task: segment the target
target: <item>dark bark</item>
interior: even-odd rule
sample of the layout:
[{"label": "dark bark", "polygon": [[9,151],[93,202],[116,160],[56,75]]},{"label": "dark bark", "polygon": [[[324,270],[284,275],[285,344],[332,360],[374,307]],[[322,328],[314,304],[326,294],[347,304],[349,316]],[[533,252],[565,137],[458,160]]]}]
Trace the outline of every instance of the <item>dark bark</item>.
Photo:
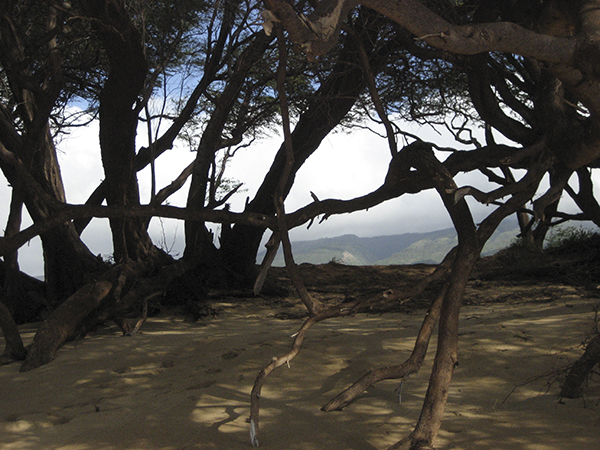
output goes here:
[{"label": "dark bark", "polygon": [[600,335],[596,335],[587,345],[584,354],[573,364],[561,389],[560,397],[569,398],[578,398],[583,396],[583,388],[584,384],[590,375],[594,367],[600,363]]},{"label": "dark bark", "polygon": [[[100,2],[83,0],[82,5],[86,13],[95,19],[92,24],[109,60],[109,74],[99,95],[100,143],[103,166],[106,177],[106,198],[109,205],[118,206],[139,205],[139,197],[136,173],[134,169],[135,143],[138,119],[137,102],[141,95],[148,70],[140,35],[134,26],[122,2],[115,0],[107,0]],[[113,240],[114,256],[115,261],[138,260],[152,253],[153,247],[142,221],[116,218],[110,221]]]},{"label": "dark bark", "polygon": [[[563,85],[575,103],[581,102],[590,113],[584,145],[569,150],[568,167],[574,171],[600,157],[600,100],[598,78],[598,58],[592,56],[598,54],[600,21],[596,0],[583,0],[580,9],[575,8],[558,21],[580,22],[580,27],[574,28],[568,33],[555,33],[551,30],[547,34],[530,30],[512,22],[468,23],[464,25],[451,23],[417,0],[405,0],[398,2],[387,0],[322,0],[307,18],[301,17],[288,2],[280,0],[265,0],[266,6],[283,24],[292,40],[311,58],[328,52],[337,40],[341,24],[348,12],[359,4],[371,8],[405,28],[419,39],[436,48],[460,55],[474,55],[492,52],[515,54],[535,60],[546,67]],[[554,8],[555,2],[547,2],[543,7]]]},{"label": "dark bark", "polygon": [[137,280],[148,272],[150,266],[145,263],[130,263],[117,265],[102,275],[101,280],[85,285],[54,310],[42,324],[37,331],[25,361],[22,366],[21,371],[32,370],[50,362],[54,359],[59,348],[68,340],[85,334],[90,325],[96,323],[96,319],[104,313],[114,308],[123,296],[125,296]]},{"label": "dark bark", "polygon": [[40,313],[44,310],[48,309],[49,305],[46,295],[46,287],[45,283],[30,276],[22,272],[8,264],[0,260],[0,291],[3,297],[2,301],[9,311],[12,317],[17,324],[22,324],[28,322],[34,322],[40,320]]},{"label": "dark bark", "polygon": [[[212,51],[204,67],[203,75],[191,94],[182,110],[164,134],[149,146],[141,148],[135,156],[134,163],[135,170],[139,172],[159,156],[173,147],[174,142],[183,128],[193,115],[197,106],[199,100],[211,83],[215,81],[215,77],[219,68],[223,50],[228,34],[227,29],[223,28],[216,43],[212,47]],[[105,179],[95,190],[85,203],[91,206],[93,205],[100,206],[106,197],[108,187],[108,183]],[[89,222],[91,218],[81,218],[75,221],[77,230],[80,234]]]},{"label": "dark bark", "polygon": [[[345,41],[344,48],[339,61],[328,78],[317,91],[315,99],[301,115],[291,135],[291,145],[293,149],[293,163],[290,174],[283,190],[284,198],[288,195],[297,172],[304,163],[317,149],[323,140],[341,121],[353,107],[360,93],[365,89],[366,83],[359,55],[356,51],[354,38],[348,37]],[[238,274],[244,283],[252,284],[256,275],[256,257],[265,229],[237,223],[230,232],[221,240],[221,250],[227,267],[234,273]],[[257,192],[246,208],[247,212],[271,215],[275,213],[274,194],[286,161],[285,145],[282,144],[270,168]],[[375,73],[381,68],[383,50],[379,49],[374,52],[370,44],[365,44],[369,50],[371,67]],[[364,32],[360,38],[364,39],[369,33]]]},{"label": "dark bark", "polygon": [[[1,10],[0,25],[0,38],[3,43],[0,58],[10,89],[11,101],[20,106],[12,112],[3,108],[2,131],[0,145],[4,145],[3,151],[8,158],[1,158],[0,166],[13,188],[13,199],[25,204],[34,223],[49,218],[60,203],[66,201],[55,148],[49,129],[49,118],[62,85],[62,71],[58,53],[56,39],[49,39],[46,43],[46,64],[43,71],[37,73],[37,78],[32,75],[31,56],[26,53],[28,48],[24,42],[30,37],[14,25],[9,3],[5,2]],[[69,222],[41,235],[45,266],[45,277],[48,283],[47,296],[54,305],[65,299],[83,284],[86,272],[100,269],[102,264],[97,261],[73,231]],[[51,34],[60,28],[59,15],[52,5],[44,4],[39,7],[48,13],[46,27]],[[11,218],[7,228],[8,236],[15,234],[20,227],[20,206],[15,203],[11,209]],[[9,160],[20,159],[27,176],[18,172]],[[15,264],[16,252],[7,262]],[[18,286],[12,284],[9,290],[20,290]],[[12,293],[8,292],[7,302],[11,302]],[[18,126],[19,120],[23,126]]]},{"label": "dark bark", "polygon": [[68,338],[72,337],[83,320],[91,313],[100,306],[102,301],[109,295],[113,288],[113,282],[103,280],[83,287],[62,303],[42,324],[36,333],[34,340],[26,359],[21,368],[23,372],[35,369],[52,361],[55,357],[58,350]]},{"label": "dark bark", "polygon": [[469,94],[475,108],[483,120],[498,130],[505,136],[524,145],[531,145],[536,139],[536,132],[506,114],[505,110],[501,107],[495,94],[492,89],[493,87],[491,70],[488,64],[488,59],[487,55],[477,55],[469,59],[471,70],[467,71],[468,79]]},{"label": "dark bark", "polygon": [[5,348],[3,353],[0,357],[0,365],[4,364],[13,360],[21,360],[25,359],[26,353],[18,328],[10,312],[1,300],[3,300],[0,297],[0,330],[1,330],[5,340]]},{"label": "dark bark", "polygon": [[428,388],[419,420],[414,430],[407,439],[391,447],[390,450],[409,448],[430,448],[439,431],[442,421],[453,371],[458,364],[458,319],[466,282],[479,255],[479,250],[476,245],[468,246],[463,251],[459,243],[459,249],[443,303],[440,317],[438,337],[438,345]]},{"label": "dark bark", "polygon": [[456,187],[449,173],[435,158],[430,148],[419,143],[406,147],[411,151],[407,156],[407,163],[424,172],[434,181],[436,189],[442,198],[451,217],[458,236],[458,248],[441,307],[438,336],[438,344],[430,381],[419,420],[414,430],[408,438],[394,445],[390,449],[407,449],[430,448],[440,428],[447,399],[449,385],[454,369],[458,363],[458,319],[464,291],[468,278],[477,259],[481,248],[474,223],[468,207],[464,199],[460,199],[455,203],[453,192]]},{"label": "dark bark", "polygon": [[590,220],[600,227],[600,206],[594,195],[594,188],[589,168],[584,167],[579,169],[577,172],[579,184],[579,191],[575,191],[567,185],[566,190],[575,201],[577,205],[586,216],[587,219]]},{"label": "dark bark", "polygon": [[[248,73],[260,59],[269,46],[272,39],[263,33],[258,33],[254,37],[252,42],[242,53],[236,61],[232,75],[222,94],[220,95],[202,136],[197,152],[186,208],[194,210],[204,208],[208,191],[210,169],[215,159],[216,152],[221,148],[223,139],[222,133],[232,109],[234,103],[238,98]],[[185,227],[186,241],[185,257],[189,259],[197,259],[206,261],[210,253],[215,253],[212,238],[203,222],[194,222],[186,221]]]}]

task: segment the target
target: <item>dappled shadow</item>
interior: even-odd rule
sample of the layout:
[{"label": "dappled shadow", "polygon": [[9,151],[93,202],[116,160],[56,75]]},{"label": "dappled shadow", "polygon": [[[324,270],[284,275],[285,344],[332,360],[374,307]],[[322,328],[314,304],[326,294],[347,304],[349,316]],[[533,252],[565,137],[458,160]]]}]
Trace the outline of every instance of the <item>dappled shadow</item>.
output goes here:
[{"label": "dappled shadow", "polygon": [[[195,325],[174,317],[150,318],[138,336],[123,338],[114,327],[103,328],[80,342],[67,344],[52,363],[29,373],[18,373],[18,364],[0,367],[0,448],[9,450],[90,449],[249,449],[249,394],[257,373],[273,357],[286,353],[302,320],[277,320],[276,315],[297,309],[294,299],[279,302],[221,303],[219,317]],[[599,448],[598,390],[591,385],[587,399],[558,401],[558,384],[549,385],[560,369],[580,356],[579,345],[592,324],[594,298],[582,298],[578,291],[562,290],[559,295],[539,301],[522,297],[506,303],[484,303],[464,308],[461,321],[460,362],[455,375],[437,448],[499,450],[518,449]],[[323,413],[318,408],[372,367],[401,363],[409,355],[422,318],[423,310],[407,314],[361,314],[354,317],[333,319],[313,326],[299,356],[270,375],[263,389],[261,401],[261,447],[265,449],[314,450],[383,450],[409,433],[416,422],[426,389],[432,354],[419,374],[408,379],[403,388],[401,405],[397,401],[398,381],[386,381],[372,387],[342,412]],[[26,341],[31,341],[34,327],[24,327]]]}]

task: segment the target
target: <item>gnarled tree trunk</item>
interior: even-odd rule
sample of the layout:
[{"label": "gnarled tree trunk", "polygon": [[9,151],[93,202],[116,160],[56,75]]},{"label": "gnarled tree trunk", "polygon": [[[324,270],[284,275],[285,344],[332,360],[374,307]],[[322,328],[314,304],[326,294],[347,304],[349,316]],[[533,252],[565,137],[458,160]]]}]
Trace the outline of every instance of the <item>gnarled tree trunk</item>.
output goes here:
[{"label": "gnarled tree trunk", "polygon": [[[293,149],[294,163],[283,191],[284,198],[287,196],[294,182],[296,174],[305,162],[318,148],[325,137],[337,126],[353,107],[366,86],[366,81],[355,39],[359,39],[368,51],[370,65],[373,72],[377,73],[381,70],[390,49],[385,45],[373,49],[373,42],[376,42],[377,20],[367,14],[373,21],[365,20],[366,24],[355,24],[354,36],[347,36],[338,62],[330,75],[316,92],[315,98],[301,115],[291,135],[291,145]],[[237,224],[221,238],[221,251],[228,269],[239,275],[243,283],[252,284],[256,276],[256,257],[265,229],[241,224]],[[285,145],[282,144],[270,168],[257,192],[246,208],[246,212],[250,212],[271,215],[275,213],[274,196],[286,159]]]},{"label": "gnarled tree trunk", "polygon": [[[85,12],[97,20],[91,23],[100,40],[109,60],[109,74],[99,95],[100,143],[102,160],[106,177],[106,198],[109,206],[139,205],[139,197],[136,173],[134,166],[136,136],[138,120],[138,100],[141,94],[148,71],[148,67],[140,36],[122,2],[115,0],[81,2]],[[113,242],[114,258],[116,262],[142,259],[153,252],[153,246],[144,226],[145,222],[139,219],[110,219]]]}]

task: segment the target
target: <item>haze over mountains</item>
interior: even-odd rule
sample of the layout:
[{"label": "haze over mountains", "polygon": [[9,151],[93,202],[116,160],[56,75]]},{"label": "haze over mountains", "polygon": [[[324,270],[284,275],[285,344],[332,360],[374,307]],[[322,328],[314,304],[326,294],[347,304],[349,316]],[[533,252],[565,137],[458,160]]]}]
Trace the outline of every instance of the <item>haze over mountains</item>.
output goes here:
[{"label": "haze over mountains", "polygon": [[[295,262],[301,263],[323,264],[333,261],[350,265],[378,265],[411,264],[423,263],[434,264],[440,263],[449,250],[457,244],[456,231],[452,228],[424,233],[411,233],[363,238],[355,235],[350,235],[306,241],[297,241],[292,243]],[[503,222],[484,247],[483,255],[492,254],[508,246],[515,238],[519,232],[518,223],[513,219],[508,219]],[[281,248],[272,265],[279,266],[285,265]],[[262,261],[264,251],[259,254],[258,262]]]}]

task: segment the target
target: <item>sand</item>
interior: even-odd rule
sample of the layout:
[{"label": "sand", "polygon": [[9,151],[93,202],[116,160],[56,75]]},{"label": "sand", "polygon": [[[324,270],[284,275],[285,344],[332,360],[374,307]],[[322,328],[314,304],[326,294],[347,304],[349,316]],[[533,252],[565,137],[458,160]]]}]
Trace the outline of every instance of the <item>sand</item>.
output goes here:
[{"label": "sand", "polygon": [[[20,373],[18,363],[0,367],[0,450],[118,450],[251,449],[248,436],[249,394],[258,371],[274,356],[285,354],[302,320],[279,320],[273,316],[285,308],[221,303],[219,317],[192,324],[178,317],[151,317],[135,337],[121,337],[116,327],[104,327],[81,341],[68,343],[53,362],[33,372]],[[585,399],[559,400],[556,372],[581,355],[581,343],[593,326],[595,298],[582,298],[576,292],[541,303],[514,303],[464,307],[461,322],[460,364],[454,375],[444,422],[435,447],[440,449],[517,450],[600,449],[600,389],[597,382],[588,387]],[[278,368],[268,379],[262,394],[260,442],[264,450],[383,450],[407,435],[416,422],[427,385],[432,353],[420,373],[404,383],[400,404],[397,400],[398,381],[385,381],[373,387],[342,412],[322,413],[319,407],[370,368],[400,362],[408,356],[424,311],[409,314],[389,313],[331,320],[313,328],[300,355],[287,367]],[[30,343],[36,325],[22,326],[23,338]]]}]

